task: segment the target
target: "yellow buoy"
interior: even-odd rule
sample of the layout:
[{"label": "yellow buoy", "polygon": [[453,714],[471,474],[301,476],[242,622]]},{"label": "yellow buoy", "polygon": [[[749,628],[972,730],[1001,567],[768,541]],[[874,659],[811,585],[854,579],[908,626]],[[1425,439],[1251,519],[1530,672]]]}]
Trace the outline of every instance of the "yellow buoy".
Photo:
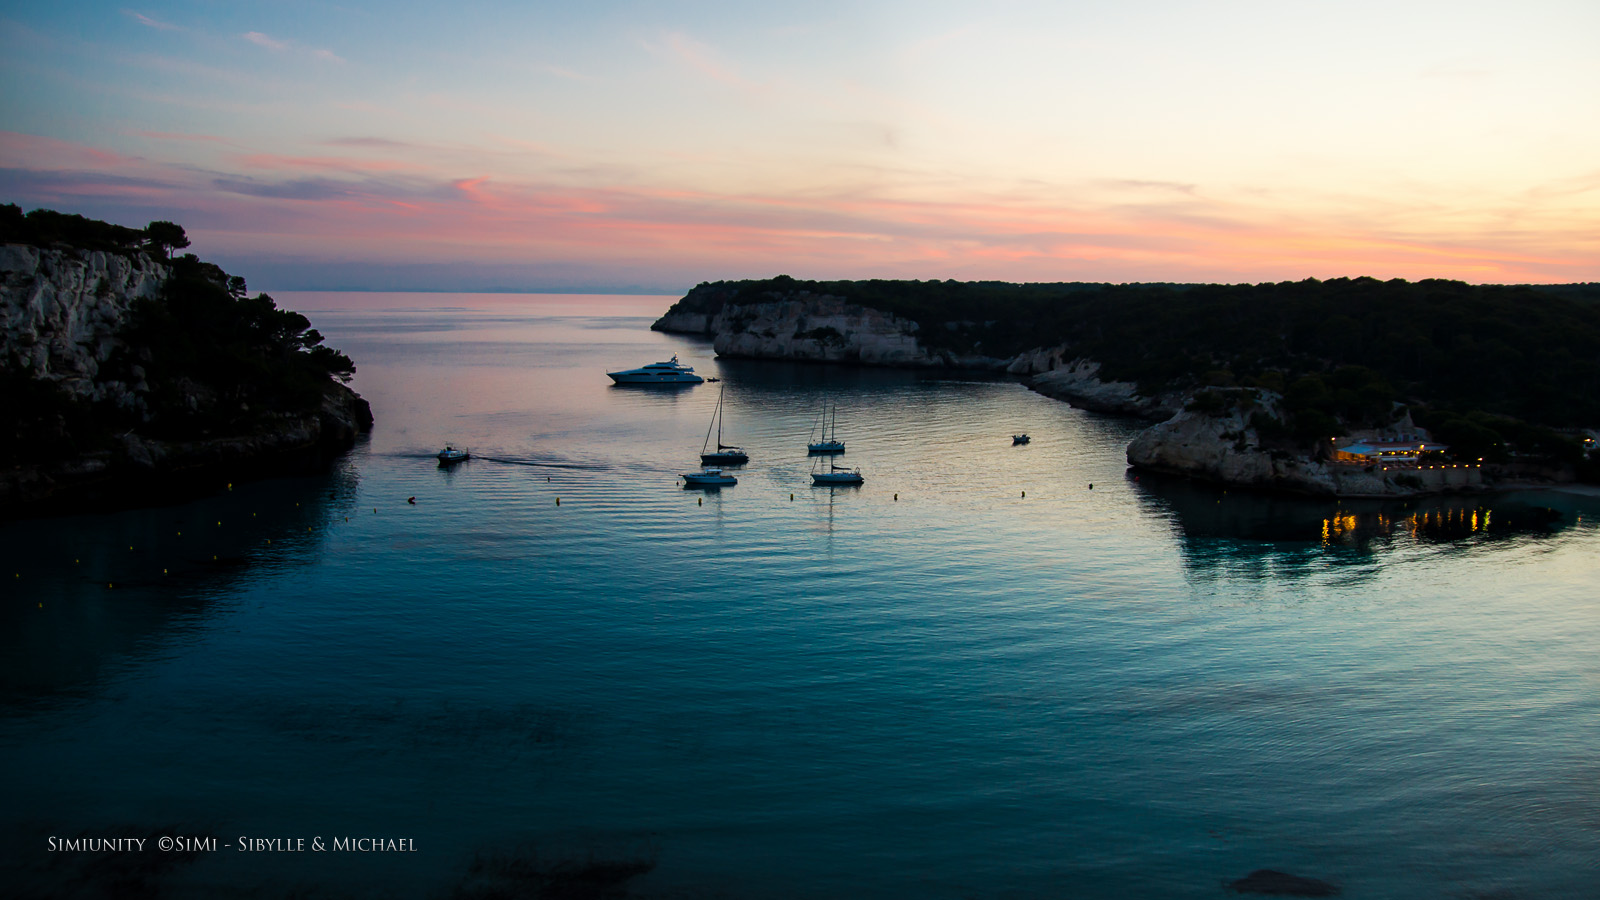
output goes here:
[{"label": "yellow buoy", "polygon": [[1021,497],[1024,498],[1026,497],[1026,491],[1022,491],[1021,493]]},{"label": "yellow buoy", "polygon": [[897,503],[898,497],[898,493],[894,493],[894,501],[896,501]]},{"label": "yellow buoy", "polygon": [[558,506],[560,505],[560,498],[558,497],[556,498],[555,499],[555,505]]},{"label": "yellow buoy", "polygon": [[790,495],[790,500],[793,501],[794,499],[794,495],[792,492]]},{"label": "yellow buoy", "polygon": [[703,505],[703,498],[697,498],[697,506],[702,505]]}]

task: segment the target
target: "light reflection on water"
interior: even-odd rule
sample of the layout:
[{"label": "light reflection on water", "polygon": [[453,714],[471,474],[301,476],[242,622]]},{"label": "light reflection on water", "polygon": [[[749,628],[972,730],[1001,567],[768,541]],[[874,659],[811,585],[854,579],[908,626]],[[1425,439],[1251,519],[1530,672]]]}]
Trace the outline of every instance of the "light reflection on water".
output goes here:
[{"label": "light reflection on water", "polygon": [[[15,574],[0,633],[0,765],[32,776],[12,786],[3,858],[33,869],[39,834],[182,824],[228,834],[413,835],[424,852],[405,858],[209,856],[162,877],[179,896],[221,885],[438,895],[461,883],[476,851],[532,841],[546,854],[646,856],[657,866],[633,885],[639,896],[1217,896],[1222,882],[1268,867],[1339,882],[1349,896],[1579,896],[1600,859],[1600,793],[1591,751],[1600,733],[1595,501],[1557,493],[1370,503],[1270,498],[1126,472],[1122,450],[1138,425],[1084,414],[1002,379],[714,359],[706,343],[651,333],[630,300],[545,303],[502,297],[480,312],[460,297],[378,311],[313,312],[313,323],[360,364],[356,387],[373,402],[379,429],[328,477],[242,485],[231,495],[167,509],[4,526],[6,574]],[[684,492],[674,476],[695,466],[718,386],[664,392],[610,387],[602,373],[674,354],[725,383],[728,436],[752,453],[732,489]],[[861,489],[812,488],[804,444],[823,401],[839,403],[839,433],[869,480]],[[475,460],[440,470],[430,457],[446,441],[472,448]]]}]

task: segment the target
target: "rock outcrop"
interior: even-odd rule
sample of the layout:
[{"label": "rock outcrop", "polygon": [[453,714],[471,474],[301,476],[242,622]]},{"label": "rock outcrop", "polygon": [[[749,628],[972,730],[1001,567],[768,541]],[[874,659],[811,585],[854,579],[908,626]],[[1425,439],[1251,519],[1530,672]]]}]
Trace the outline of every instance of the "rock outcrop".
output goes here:
[{"label": "rock outcrop", "polygon": [[[1171,416],[1179,398],[1143,398],[1132,383],[1100,380],[1098,362],[1072,356],[1069,344],[1035,348],[1007,357],[989,356],[975,348],[967,353],[923,342],[923,324],[829,295],[796,291],[758,302],[722,302],[706,304],[706,309],[685,308],[682,302],[651,325],[654,330],[711,337],[720,357],[797,360],[915,368],[957,368],[1030,376],[1029,385],[1040,392],[1092,411],[1156,418]],[[945,323],[953,331],[962,323]],[[685,301],[695,300],[695,291]]]},{"label": "rock outcrop", "polygon": [[[59,402],[134,425],[124,433],[87,439],[71,430],[64,417],[56,418],[55,437],[71,432],[78,451],[43,460],[26,460],[0,471],[0,517],[154,502],[208,490],[228,482],[318,468],[351,446],[373,424],[370,406],[349,388],[330,379],[317,406],[297,413],[265,414],[241,431],[183,440],[152,438],[138,422],[151,422],[150,388],[137,361],[147,349],[129,346],[126,335],[139,302],[161,296],[172,266],[143,252],[124,253],[0,244],[0,359],[10,376],[53,388]],[[193,385],[194,392],[206,393],[205,385]]]},{"label": "rock outcrop", "polygon": [[134,382],[101,378],[101,368],[122,345],[120,334],[135,302],[158,295],[169,273],[168,267],[144,254],[130,256],[111,252],[46,249],[20,244],[0,244],[0,360],[15,360],[39,379],[55,384],[75,398],[96,403],[108,401],[122,408],[139,408],[144,389],[135,366]]},{"label": "rock outcrop", "polygon": [[1132,466],[1232,485],[1317,496],[1366,497],[1399,497],[1477,488],[1483,485],[1481,469],[1459,466],[1406,469],[1345,463],[1266,446],[1252,421],[1257,413],[1280,417],[1280,395],[1256,388],[1225,411],[1212,413],[1188,408],[1138,434],[1127,448],[1127,459]]}]

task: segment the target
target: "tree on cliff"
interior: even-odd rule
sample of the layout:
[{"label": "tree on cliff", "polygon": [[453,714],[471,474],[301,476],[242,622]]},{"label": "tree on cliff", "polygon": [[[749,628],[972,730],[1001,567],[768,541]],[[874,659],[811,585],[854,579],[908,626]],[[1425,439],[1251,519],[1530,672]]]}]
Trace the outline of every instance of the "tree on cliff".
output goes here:
[{"label": "tree on cliff", "polygon": [[175,223],[168,221],[153,221],[146,226],[144,233],[147,246],[160,250],[164,258],[170,259],[172,250],[187,248],[190,243],[183,228]]}]

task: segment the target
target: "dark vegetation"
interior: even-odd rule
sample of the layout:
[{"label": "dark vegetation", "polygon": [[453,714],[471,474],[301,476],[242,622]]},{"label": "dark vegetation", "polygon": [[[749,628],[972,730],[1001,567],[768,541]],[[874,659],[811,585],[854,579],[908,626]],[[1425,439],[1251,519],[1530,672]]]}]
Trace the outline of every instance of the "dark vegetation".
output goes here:
[{"label": "dark vegetation", "polygon": [[123,335],[132,351],[118,363],[142,365],[150,388],[149,428],[156,436],[180,438],[246,431],[267,417],[304,414],[317,408],[331,376],[347,382],[356,368],[348,357],[322,344],[323,338],[302,314],[278,308],[269,294],[246,295],[244,280],[188,254],[172,262],[172,274],[159,297],[135,306],[132,324]]},{"label": "dark vegetation", "polygon": [[1104,378],[1137,383],[1148,397],[1171,391],[1197,392],[1191,403],[1222,405],[1237,388],[1264,388],[1283,393],[1286,422],[1264,416],[1257,428],[1296,442],[1393,421],[1403,404],[1438,438],[1477,457],[1528,451],[1575,461],[1583,454],[1577,441],[1552,429],[1600,425],[1600,284],[1529,286],[1476,285],[1433,279],[1416,282],[1363,278],[1234,285],[861,281],[811,282],[780,276],[773,279],[700,285],[679,303],[685,311],[714,312],[726,303],[751,303],[801,291],[835,296],[919,322],[919,340],[932,347],[1003,358],[1036,347],[1068,343],[1073,355],[1100,361]]},{"label": "dark vegetation", "polygon": [[159,250],[163,257],[170,255],[170,250],[188,247],[189,242],[181,226],[165,221],[152,222],[144,229],[134,229],[76,215],[38,208],[25,214],[16,204],[0,205],[0,242],[27,244],[42,247],[62,245],[83,250],[112,252],[130,256],[149,250]]},{"label": "dark vegetation", "polygon": [[[188,254],[168,262],[172,272],[158,297],[136,302],[120,336],[125,345],[101,365],[98,380],[147,384],[143,409],[90,404],[39,378],[15,356],[0,364],[0,466],[40,462],[110,448],[117,436],[134,430],[143,437],[178,440],[249,434],[282,419],[316,412],[333,378],[347,382],[356,368],[347,356],[322,344],[323,338],[300,313],[279,309],[267,294],[247,295],[245,280]],[[171,250],[189,245],[181,226],[157,221],[142,231],[42,209],[23,216],[16,206],[0,207],[0,234],[6,241],[166,257]]]}]

